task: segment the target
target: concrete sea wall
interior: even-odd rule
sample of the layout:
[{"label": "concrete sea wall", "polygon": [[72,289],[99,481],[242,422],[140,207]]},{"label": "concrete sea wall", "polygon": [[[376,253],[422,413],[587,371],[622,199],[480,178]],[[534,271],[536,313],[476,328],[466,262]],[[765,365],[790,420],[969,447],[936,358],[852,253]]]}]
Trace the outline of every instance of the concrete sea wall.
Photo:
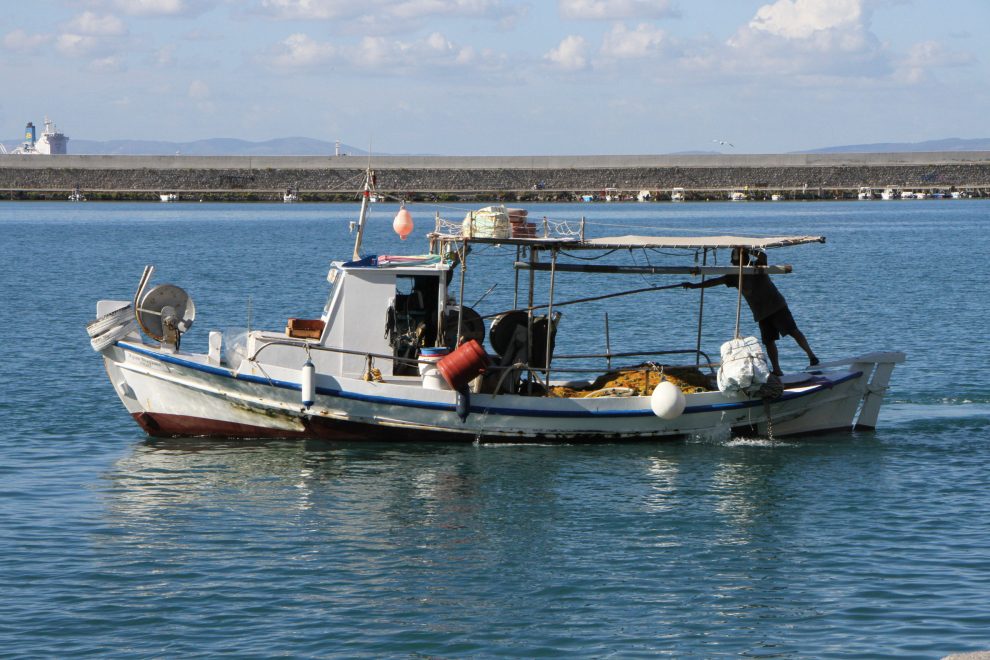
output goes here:
[{"label": "concrete sea wall", "polygon": [[[928,153],[640,156],[430,157],[381,156],[372,158],[379,189],[412,197],[464,197],[522,199],[566,199],[611,188],[628,195],[647,189],[661,199],[674,187],[686,188],[689,198],[724,199],[726,191],[747,189],[756,197],[779,191],[793,197],[852,197],[860,186],[943,190],[962,189],[981,195],[990,189],[990,152],[936,152]],[[26,156],[0,155],[0,194],[1,198],[63,197],[63,193],[79,188],[91,198],[151,198],[162,192],[174,192],[183,197],[250,199],[276,199],[287,188],[297,189],[303,199],[352,199],[361,186],[368,159],[354,156],[300,157],[77,156]]]}]

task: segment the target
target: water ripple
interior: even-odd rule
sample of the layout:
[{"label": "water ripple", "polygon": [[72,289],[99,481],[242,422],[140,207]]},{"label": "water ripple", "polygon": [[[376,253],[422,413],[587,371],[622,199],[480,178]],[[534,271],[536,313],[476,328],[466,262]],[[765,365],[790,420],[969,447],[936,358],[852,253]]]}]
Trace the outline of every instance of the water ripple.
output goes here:
[{"label": "water ripple", "polygon": [[[3,457],[0,468],[0,647],[5,657],[590,657],[929,658],[990,647],[990,508],[990,392],[973,355],[987,355],[981,294],[953,281],[925,281],[892,297],[887,287],[870,288],[880,261],[892,282],[917,282],[909,255],[922,243],[933,259],[985,279],[986,203],[915,207],[908,218],[877,205],[809,205],[774,217],[774,231],[829,234],[820,258],[796,252],[802,278],[783,282],[802,326],[822,355],[845,355],[865,344],[906,349],[912,361],[897,370],[878,432],[783,440],[733,438],[728,430],[677,443],[599,446],[473,446],[147,440],[114,399],[82,329],[98,296],[129,295],[145,261],[183,255],[199,306],[224,320],[244,318],[243,284],[254,290],[254,318],[271,328],[303,309],[320,308],[325,291],[307,285],[325,276],[324,245],[345,240],[349,207],[190,206],[164,218],[138,205],[91,205],[69,221],[44,204],[0,205],[0,277],[24,327],[45,328],[62,359],[38,359],[7,324],[0,324],[0,360],[15,377],[0,399]],[[715,231],[766,230],[758,205],[727,213],[724,205],[694,205],[685,212],[637,206],[615,209],[621,220]],[[37,286],[37,273],[53,269],[49,245],[72,244],[53,277],[72,286]],[[561,332],[585,333],[598,326],[600,315],[567,318]],[[288,224],[312,241],[278,247],[269,239]],[[641,333],[677,336],[672,313]],[[732,305],[713,293],[712,318]],[[950,319],[933,342],[931,319]],[[188,338],[204,344],[207,322]],[[634,305],[612,323],[637,319]],[[505,305],[505,291],[494,291],[490,304]],[[577,213],[569,207],[547,207],[548,214]],[[704,339],[717,347],[723,328]],[[392,247],[382,230],[370,239]]]}]

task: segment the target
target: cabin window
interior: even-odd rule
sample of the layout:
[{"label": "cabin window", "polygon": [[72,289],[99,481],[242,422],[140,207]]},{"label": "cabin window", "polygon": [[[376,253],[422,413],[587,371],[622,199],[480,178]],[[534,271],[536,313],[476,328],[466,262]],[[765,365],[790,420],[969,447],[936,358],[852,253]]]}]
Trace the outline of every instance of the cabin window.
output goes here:
[{"label": "cabin window", "polygon": [[[436,337],[439,294],[439,278],[432,274],[424,275],[396,275],[395,295],[390,305],[386,330],[387,338],[395,356],[410,359],[416,359],[421,346],[434,346]],[[418,373],[418,366],[414,363],[406,363],[396,362],[392,372],[397,375],[414,375]]]}]

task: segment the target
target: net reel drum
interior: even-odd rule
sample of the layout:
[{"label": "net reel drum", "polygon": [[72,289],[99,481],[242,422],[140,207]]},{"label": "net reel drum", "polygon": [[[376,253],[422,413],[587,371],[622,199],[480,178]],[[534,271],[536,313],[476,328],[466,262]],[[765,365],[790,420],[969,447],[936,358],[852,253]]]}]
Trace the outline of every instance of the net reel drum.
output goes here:
[{"label": "net reel drum", "polygon": [[164,346],[169,346],[178,350],[182,335],[190,329],[195,319],[195,305],[186,291],[179,287],[171,284],[160,284],[146,291],[148,282],[154,270],[154,266],[147,266],[143,275],[134,299],[135,316],[144,333]]}]

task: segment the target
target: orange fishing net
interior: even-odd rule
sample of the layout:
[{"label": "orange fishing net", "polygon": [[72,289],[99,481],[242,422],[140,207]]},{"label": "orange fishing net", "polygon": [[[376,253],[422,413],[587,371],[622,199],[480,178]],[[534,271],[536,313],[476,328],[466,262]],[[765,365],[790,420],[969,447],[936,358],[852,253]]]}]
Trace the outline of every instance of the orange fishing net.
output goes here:
[{"label": "orange fishing net", "polygon": [[[609,372],[596,379],[591,385],[581,388],[574,388],[558,386],[552,387],[550,391],[551,396],[562,398],[584,398],[598,396],[642,396],[651,394],[661,379],[661,374],[650,364],[632,368]],[[710,390],[710,378],[695,367],[672,367],[664,366],[662,376],[686,393],[692,393]]]}]

